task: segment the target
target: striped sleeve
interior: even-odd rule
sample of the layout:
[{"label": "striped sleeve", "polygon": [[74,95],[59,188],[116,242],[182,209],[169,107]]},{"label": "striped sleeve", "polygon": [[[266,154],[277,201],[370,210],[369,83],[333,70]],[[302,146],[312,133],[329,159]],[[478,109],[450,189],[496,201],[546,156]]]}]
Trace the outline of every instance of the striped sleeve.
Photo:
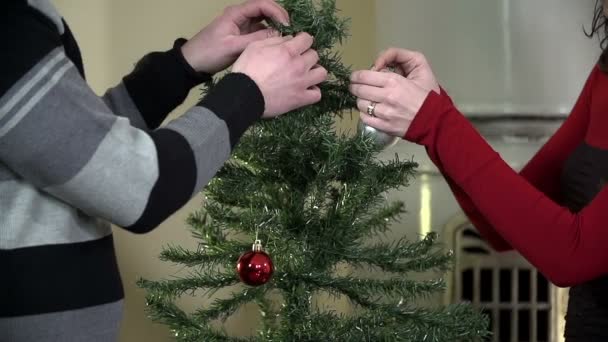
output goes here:
[{"label": "striped sleeve", "polygon": [[0,36],[4,44],[0,67],[0,162],[42,191],[50,194],[90,215],[99,217],[137,233],[147,233],[185,204],[190,198],[204,187],[229,156],[232,148],[244,132],[264,111],[263,96],[255,83],[244,74],[231,74],[223,78],[200,104],[166,126],[149,132],[133,125],[127,117],[115,114],[107,104],[93,93],[64,52],[56,29],[31,15],[7,16],[0,25]]},{"label": "striped sleeve", "polygon": [[181,51],[181,46],[186,42],[185,38],[176,40],[172,49],[162,52],[153,52],[148,54],[137,63],[134,70],[122,79],[121,83],[107,91],[103,97],[104,101],[113,111],[130,119],[134,126],[144,129],[154,129],[160,126],[170,112],[183,103],[192,88],[210,80],[212,75],[202,72],[196,72],[185,59]]}]

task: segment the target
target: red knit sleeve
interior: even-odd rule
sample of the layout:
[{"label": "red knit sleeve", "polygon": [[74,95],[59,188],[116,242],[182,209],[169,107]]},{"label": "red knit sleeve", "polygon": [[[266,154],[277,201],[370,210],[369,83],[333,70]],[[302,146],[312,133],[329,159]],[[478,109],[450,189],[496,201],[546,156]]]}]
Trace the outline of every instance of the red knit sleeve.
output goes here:
[{"label": "red knit sleeve", "polygon": [[603,189],[590,204],[576,215],[558,203],[559,176],[563,162],[573,147],[581,141],[589,114],[588,101],[584,99],[592,86],[590,80],[571,117],[555,135],[539,152],[520,174],[511,169],[477,132],[463,115],[458,111],[445,93],[441,95],[431,92],[406,135],[406,139],[424,145],[433,160],[454,185],[472,214],[482,231],[489,232],[517,250],[557,285],[568,286],[590,280],[608,272],[608,232],[604,226],[608,220],[608,188]]},{"label": "red knit sleeve", "polygon": [[[558,130],[521,171],[520,175],[533,186],[554,201],[559,202],[560,177],[563,165],[569,154],[583,141],[589,120],[591,92],[593,81],[600,69],[596,66],[590,74],[582,91],[570,115]],[[439,167],[462,209],[472,223],[488,243],[497,251],[505,251],[513,249],[494,228],[476,207],[471,199],[453,179],[442,170],[436,156],[429,153],[431,158]],[[442,95],[447,96],[444,90],[442,88]]]}]

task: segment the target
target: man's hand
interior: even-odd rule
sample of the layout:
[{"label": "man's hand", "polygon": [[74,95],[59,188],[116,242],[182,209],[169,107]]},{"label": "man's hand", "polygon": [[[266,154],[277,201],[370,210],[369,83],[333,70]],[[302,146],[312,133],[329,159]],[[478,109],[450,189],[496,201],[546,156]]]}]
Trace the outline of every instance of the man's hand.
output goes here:
[{"label": "man's hand", "polygon": [[277,116],[298,108],[318,102],[321,98],[321,92],[317,85],[327,79],[328,72],[322,67],[317,65],[319,58],[318,53],[311,49],[313,42],[313,37],[306,33],[301,33],[295,37],[276,37],[253,43],[249,45],[233,66],[232,71],[246,74],[257,83],[265,99],[265,108],[264,117],[268,118]]},{"label": "man's hand", "polygon": [[230,66],[240,55],[250,43],[266,39],[277,34],[265,26],[261,21],[268,19],[287,25],[289,21],[288,12],[273,0],[249,0],[241,4],[227,7],[222,15],[217,18],[182,46],[182,52],[186,60],[196,71],[214,74]]}]

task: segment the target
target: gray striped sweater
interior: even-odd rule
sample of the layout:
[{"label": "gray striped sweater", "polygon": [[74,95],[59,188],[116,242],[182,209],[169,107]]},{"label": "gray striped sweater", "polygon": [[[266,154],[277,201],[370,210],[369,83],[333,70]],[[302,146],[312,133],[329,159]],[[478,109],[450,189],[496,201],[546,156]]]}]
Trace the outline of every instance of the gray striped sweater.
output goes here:
[{"label": "gray striped sweater", "polygon": [[185,40],[177,40],[172,50],[147,54],[122,81],[100,98],[87,85],[78,47],[66,23],[48,0],[3,0],[0,4],[0,139],[0,285],[0,341],[115,341],[122,311],[123,291],[114,253],[110,222],[137,234],[149,232],[182,206],[206,184],[226,159],[242,134],[264,111],[263,96],[254,82],[244,74],[229,74],[196,106],[163,127],[159,127],[170,111],[183,102],[191,88],[210,79],[210,75],[195,72],[184,59],[179,48]]}]

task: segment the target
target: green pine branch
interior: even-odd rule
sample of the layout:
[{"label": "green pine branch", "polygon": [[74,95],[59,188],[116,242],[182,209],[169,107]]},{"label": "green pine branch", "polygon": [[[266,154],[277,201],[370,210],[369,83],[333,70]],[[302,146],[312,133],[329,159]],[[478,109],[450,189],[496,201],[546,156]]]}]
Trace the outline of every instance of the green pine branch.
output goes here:
[{"label": "green pine branch", "polygon": [[[396,245],[382,244],[369,248],[364,248],[356,249],[343,256],[343,260],[354,267],[359,268],[377,268],[385,272],[404,274],[415,272],[417,273],[426,272],[444,272],[450,270],[453,260],[453,256],[451,252],[447,252],[440,250],[430,250],[417,255],[412,255],[412,251],[423,249],[425,247],[423,243],[411,244],[404,240],[400,240]],[[434,249],[438,246],[432,246]]]},{"label": "green pine branch", "polygon": [[[415,174],[417,164],[411,160],[378,161],[380,149],[369,137],[336,131],[335,120],[356,109],[356,100],[348,90],[351,71],[334,48],[347,38],[349,19],[340,17],[334,0],[281,0],[281,4],[290,12],[291,26],[268,23],[285,35],[307,31],[315,37],[314,47],[319,52],[320,62],[329,72],[329,79],[320,85],[323,97],[320,102],[276,119],[259,121],[242,137],[232,156],[205,190],[205,200],[200,210],[190,215],[187,222],[199,246],[195,251],[179,246],[167,246],[161,254],[161,260],[183,265],[189,269],[187,275],[165,280],[139,280],[138,285],[146,290],[150,318],[169,326],[178,341],[367,341],[477,341],[487,335],[488,320],[468,304],[435,308],[417,307],[414,303],[443,290],[446,284],[440,279],[418,281],[414,274],[440,273],[450,269],[454,257],[438,243],[436,234],[431,234],[418,241],[400,240],[390,243],[371,243],[370,239],[387,232],[406,210],[402,202],[386,203],[386,192],[407,187]],[[181,296],[201,295],[212,299],[219,289],[239,284],[239,278],[234,270],[237,259],[244,252],[251,250],[251,244],[256,237],[262,240],[276,267],[273,278],[265,285],[255,288],[247,287],[186,314],[174,302]],[[236,338],[222,328],[222,322],[248,303],[257,303],[262,320],[256,335],[246,338]],[[348,315],[327,311],[312,304],[315,295],[322,292],[347,297],[357,309]],[[375,271],[373,279],[337,274],[339,268],[346,265]],[[205,91],[214,87],[213,81],[205,85]]]},{"label": "green pine branch", "polygon": [[347,341],[408,341],[415,342],[424,341],[443,342],[447,341],[466,342],[476,342],[489,335],[487,331],[488,322],[487,317],[480,317],[479,313],[468,305],[456,305],[438,309],[431,309],[411,308],[400,306],[393,306],[379,305],[376,309],[367,312],[358,317],[350,319],[343,323],[341,331]]},{"label": "green pine branch", "polygon": [[206,274],[198,272],[193,272],[186,277],[177,278],[172,280],[152,281],[141,279],[138,282],[138,286],[145,289],[155,296],[170,299],[174,299],[185,294],[194,295],[197,290],[204,289],[209,289],[213,290],[234,285],[239,283],[239,278],[232,270],[229,272],[222,272]]},{"label": "green pine branch", "polygon": [[299,278],[304,281],[326,291],[336,294],[343,294],[350,298],[357,298],[357,303],[367,307],[372,303],[386,299],[391,299],[398,298],[399,301],[412,301],[419,298],[427,298],[432,294],[445,289],[445,282],[442,280],[433,280],[417,281],[399,278],[385,279],[364,279],[352,276],[315,279],[313,276]]},{"label": "green pine branch", "polygon": [[217,299],[209,306],[203,309],[197,310],[192,316],[195,320],[205,322],[211,321],[217,319],[225,320],[243,305],[252,302],[263,299],[267,291],[267,287],[260,287],[258,288],[254,288],[242,290],[241,292],[232,294],[231,298],[225,299]]},{"label": "green pine branch", "polygon": [[227,241],[222,243],[205,244],[201,243],[199,250],[194,251],[178,246],[167,246],[161,253],[160,260],[185,265],[189,267],[199,266],[208,269],[216,267],[223,266],[233,265],[235,260],[237,260],[243,250],[250,248],[251,244],[247,244],[231,241]]}]

